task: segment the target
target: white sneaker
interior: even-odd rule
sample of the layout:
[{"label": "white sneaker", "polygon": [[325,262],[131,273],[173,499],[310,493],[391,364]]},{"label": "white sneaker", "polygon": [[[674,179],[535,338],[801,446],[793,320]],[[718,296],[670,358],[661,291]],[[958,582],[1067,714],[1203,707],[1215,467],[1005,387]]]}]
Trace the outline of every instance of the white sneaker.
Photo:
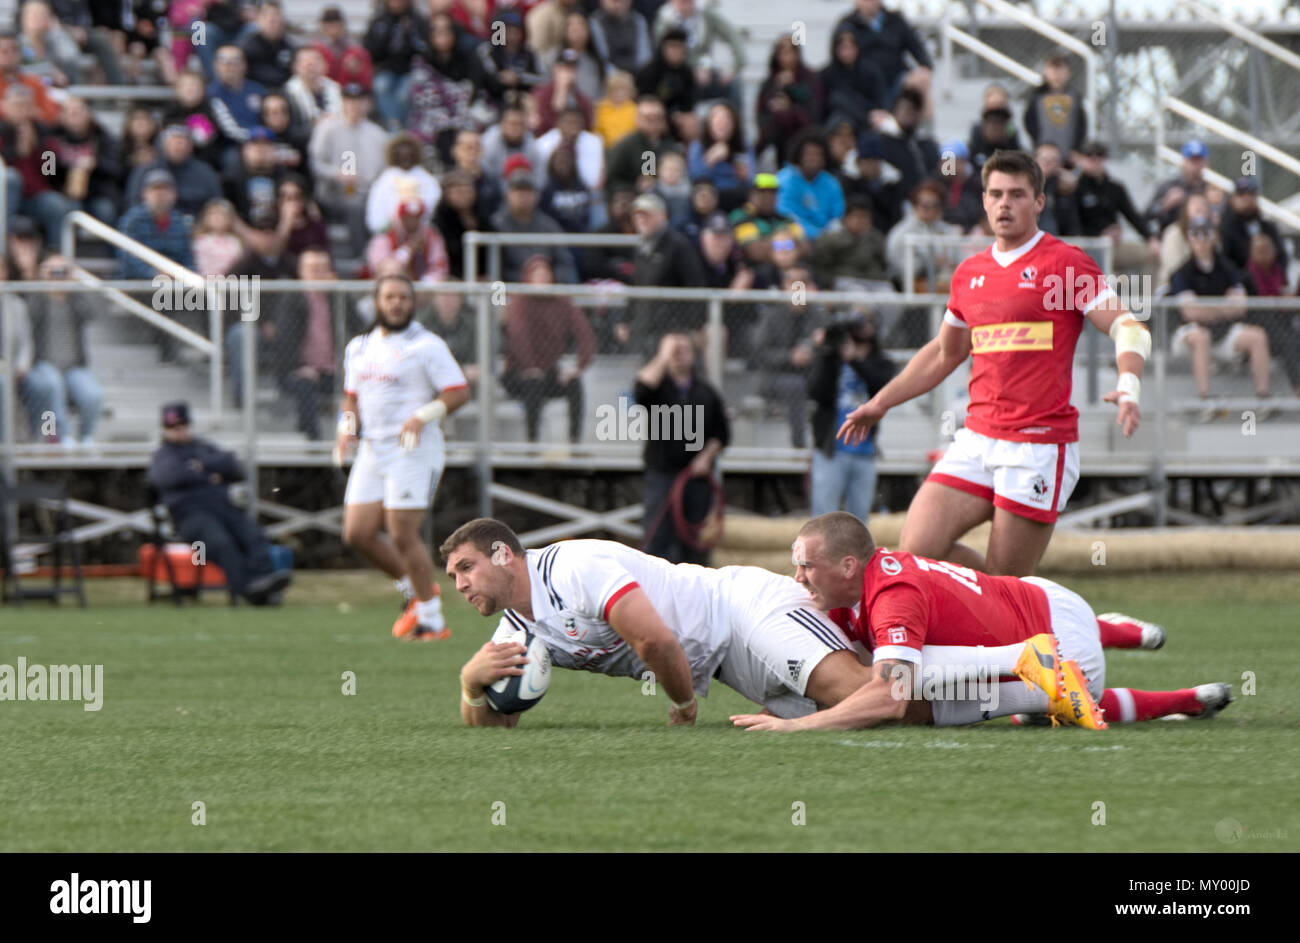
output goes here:
[{"label": "white sneaker", "polygon": [[1197,699],[1203,706],[1203,710],[1196,714],[1188,714],[1180,713],[1167,715],[1159,719],[1170,721],[1203,720],[1211,719],[1228,706],[1233,700],[1231,693],[1231,685],[1224,683],[1207,683],[1195,687],[1194,692]]},{"label": "white sneaker", "polygon": [[1097,620],[1118,623],[1127,623],[1139,626],[1141,630],[1141,639],[1139,648],[1147,650],[1155,650],[1161,648],[1165,643],[1167,636],[1166,630],[1160,625],[1142,620],[1117,612],[1096,615]]}]

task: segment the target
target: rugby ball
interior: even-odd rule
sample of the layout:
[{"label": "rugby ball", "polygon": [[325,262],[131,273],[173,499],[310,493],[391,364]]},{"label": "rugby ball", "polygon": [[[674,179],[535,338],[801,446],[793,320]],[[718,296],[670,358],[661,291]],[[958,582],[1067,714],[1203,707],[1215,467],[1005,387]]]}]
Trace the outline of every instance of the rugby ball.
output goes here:
[{"label": "rugby ball", "polygon": [[551,660],[549,652],[541,638],[526,629],[510,627],[494,632],[493,641],[499,643],[516,642],[525,646],[528,663],[522,666],[524,673],[518,676],[508,676],[499,680],[485,689],[485,695],[490,707],[499,714],[513,714],[525,711],[536,705],[548,690],[551,674]]}]

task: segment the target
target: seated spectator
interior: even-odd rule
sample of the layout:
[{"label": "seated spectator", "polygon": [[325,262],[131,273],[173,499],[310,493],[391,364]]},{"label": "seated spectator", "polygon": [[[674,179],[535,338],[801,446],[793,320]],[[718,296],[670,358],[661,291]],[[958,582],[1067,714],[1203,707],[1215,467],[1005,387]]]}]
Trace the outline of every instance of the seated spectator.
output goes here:
[{"label": "seated spectator", "polygon": [[714,215],[719,213],[719,204],[717,190],[711,180],[692,181],[690,188],[690,200],[688,213],[681,223],[675,227],[693,243],[698,246],[700,233],[704,226]]},{"label": "seated spectator", "polygon": [[1011,131],[1012,113],[1008,106],[999,102],[984,106],[980,121],[972,130],[967,148],[969,161],[975,171],[981,171],[985,160],[997,150],[1006,150],[1019,149],[1019,143]]},{"label": "seated spectator", "polygon": [[981,173],[970,163],[967,145],[959,139],[953,139],[942,146],[940,172],[935,178],[943,189],[943,220],[956,226],[963,233],[970,233],[986,216],[983,206]]},{"label": "seated spectator", "polygon": [[268,89],[280,89],[291,79],[294,54],[294,47],[285,35],[284,15],[277,0],[263,0],[258,8],[255,29],[243,37],[239,44],[247,61],[247,74],[250,79]]},{"label": "seated spectator", "polygon": [[[309,290],[285,297],[275,320],[279,355],[275,358],[280,385],[294,402],[297,414],[297,430],[311,440],[326,438],[322,431],[321,416],[335,393],[335,377],[341,356],[335,345],[335,297],[326,291]],[[309,248],[299,254],[297,277],[304,282],[332,282],[337,280],[328,252],[321,248]],[[362,330],[360,319],[352,312],[350,303],[346,301],[347,311],[344,333],[350,336]],[[331,436],[334,431],[332,426],[327,430]]]},{"label": "seated spectator", "polygon": [[[558,234],[565,232],[556,221],[538,208],[538,195],[533,172],[521,167],[508,173],[505,204],[490,220],[491,229],[496,232],[517,234],[546,233]],[[576,283],[578,279],[576,264],[568,249],[558,245],[542,246],[522,244],[503,245],[501,256],[501,279],[507,282],[519,282],[523,273],[523,263],[535,255],[543,255],[549,262],[554,281],[566,284]]]},{"label": "seated spectator", "polygon": [[150,163],[160,158],[160,152],[156,144],[160,129],[157,121],[150,110],[144,106],[134,106],[128,111],[124,124],[122,150],[125,168],[129,171],[143,164]]},{"label": "seated spectator", "polygon": [[790,144],[788,163],[778,175],[779,187],[776,208],[778,212],[796,220],[809,238],[815,240],[823,231],[842,219],[845,207],[843,191],[835,177],[826,170],[827,154],[825,141],[816,130],[806,130]]},{"label": "seated spectator", "polygon": [[[478,364],[477,333],[474,309],[463,292],[450,290],[451,286],[444,283],[444,290],[436,291],[433,295],[432,316],[422,316],[419,322],[446,341],[449,350],[472,387],[478,384],[480,377]],[[444,186],[444,195],[448,188]]]},{"label": "seated spectator", "polygon": [[904,199],[901,172],[885,162],[883,141],[878,133],[868,130],[859,137],[851,162],[851,175],[847,170],[837,175],[845,194],[846,202],[854,196],[866,197],[871,206],[874,226],[883,233],[887,232],[902,218]]},{"label": "seated spectator", "polygon": [[[505,368],[501,383],[508,394],[524,403],[527,441],[538,442],[542,408],[547,400],[562,397],[568,401],[568,440],[573,444],[581,441],[584,412],[584,394],[581,376],[594,358],[596,348],[593,334],[586,316],[567,297],[515,294],[508,303],[505,327]],[[523,265],[522,280],[528,284],[554,284],[555,280],[549,257],[539,254],[530,256]],[[577,365],[561,371],[558,363],[571,343],[577,347]]]},{"label": "seated spectator", "polygon": [[441,233],[425,220],[425,207],[417,200],[411,199],[400,206],[388,228],[372,238],[366,253],[367,267],[374,273],[385,259],[393,258],[402,263],[402,274],[413,281],[433,284],[445,280],[449,271],[446,247]]},{"label": "seated spectator", "polygon": [[[270,241],[270,251],[287,257],[286,262],[291,268],[296,268],[298,255],[309,249],[323,249],[328,253],[329,240],[328,231],[323,212],[311,197],[308,182],[299,175],[290,173],[285,175],[276,185],[276,220],[273,241]],[[260,234],[253,234],[255,239]]]},{"label": "seated spectator", "polygon": [[790,230],[796,240],[806,244],[807,236],[801,225],[792,217],[777,211],[780,185],[776,174],[755,174],[748,201],[730,214],[729,221],[733,228],[736,240],[747,260],[754,264],[763,264],[771,261],[771,239],[776,230],[782,228]]},{"label": "seated spectator", "polygon": [[205,77],[209,81],[215,77],[215,52],[223,46],[236,44],[241,35],[254,29],[256,9],[245,0],[207,0],[202,15],[205,42],[197,45],[194,50],[199,57]]},{"label": "seated spectator", "polygon": [[619,70],[610,74],[606,82],[606,95],[595,103],[595,115],[592,130],[601,140],[606,151],[611,148],[624,137],[636,130],[637,106],[635,100],[635,84],[631,74]]},{"label": "seated spectator", "polygon": [[912,191],[910,199],[911,212],[890,230],[886,239],[886,256],[892,276],[907,290],[903,280],[907,270],[906,257],[910,250],[913,261],[912,269],[914,280],[911,290],[921,293],[944,293],[949,290],[952,272],[962,259],[956,246],[918,245],[909,250],[905,238],[911,235],[940,237],[962,235],[958,227],[943,220],[944,189],[936,180],[925,180]]},{"label": "seated spectator", "polygon": [[1260,326],[1246,322],[1246,285],[1241,273],[1218,249],[1216,233],[1208,216],[1190,219],[1187,232],[1192,258],[1171,277],[1169,294],[1181,300],[1191,300],[1200,297],[1224,298],[1222,304],[1206,307],[1185,305],[1177,310],[1182,322],[1171,338],[1171,359],[1185,359],[1189,354],[1197,392],[1202,399],[1209,399],[1212,361],[1229,366],[1248,357],[1257,397],[1267,397],[1270,392],[1270,354],[1267,334]]},{"label": "seated spectator", "polygon": [[192,247],[196,271],[206,277],[216,277],[228,275],[246,250],[237,230],[237,216],[233,205],[225,199],[213,199],[207,203],[197,215],[192,232]]},{"label": "seated spectator", "polygon": [[466,129],[457,134],[451,153],[453,168],[468,175],[472,181],[476,192],[476,206],[481,218],[487,219],[500,208],[503,198],[502,177],[491,175],[485,171],[483,156],[484,151],[483,136],[476,130]]},{"label": "seated spectator", "polygon": [[670,151],[663,155],[658,164],[658,172],[654,177],[654,185],[651,192],[663,199],[669,215],[669,225],[676,229],[681,227],[689,217],[690,209],[691,182],[688,175],[686,159],[678,152]]},{"label": "seated spectator", "polygon": [[249,139],[241,146],[241,163],[231,172],[227,174],[223,184],[224,194],[235,207],[241,219],[255,229],[268,230],[274,227],[276,220],[276,204],[275,189],[288,173],[276,162],[276,143],[268,129],[258,127],[252,131]]},{"label": "seated spectator", "polygon": [[[583,254],[585,274],[588,279],[632,284],[634,277],[636,250],[628,247],[596,247]],[[632,207],[637,195],[633,187],[626,184],[617,184],[609,191],[607,202],[608,221],[596,230],[597,234],[620,235],[636,235],[637,231],[633,217]],[[609,350],[613,341],[613,323],[611,319],[609,331],[601,332],[602,350]]]},{"label": "seated spectator", "polygon": [[320,37],[313,46],[323,55],[327,76],[341,87],[354,83],[358,84],[369,93],[373,79],[373,68],[370,56],[364,46],[354,41],[349,35],[346,21],[338,7],[330,6],[322,10],[319,25]]},{"label": "seated spectator", "polygon": [[[1081,234],[1085,236],[1107,236],[1115,246],[1114,265],[1118,271],[1144,268],[1159,255],[1159,235],[1147,232],[1148,221],[1139,214],[1123,184],[1109,177],[1106,170],[1107,147],[1098,140],[1084,143],[1081,151],[1080,174],[1075,193],[1079,213]],[[1140,242],[1122,241],[1122,228],[1118,220],[1121,214],[1135,229]]]},{"label": "seated spectator", "polygon": [[253,129],[261,127],[261,101],[267,90],[261,84],[246,77],[246,64],[243,51],[238,46],[224,46],[215,55],[216,78],[208,87],[207,93],[220,136],[221,169],[228,172],[238,165],[241,145],[248,141]]},{"label": "seated spectator", "polygon": [[573,233],[586,233],[590,231],[592,220],[598,205],[598,198],[579,176],[576,159],[572,146],[563,143],[552,152],[546,170],[546,179],[539,201],[540,209],[559,223],[564,230]]},{"label": "seated spectator", "polygon": [[460,131],[475,129],[475,122],[472,111],[482,79],[478,58],[475,54],[460,47],[458,27],[450,15],[444,12],[434,15],[431,22],[429,47],[426,53],[412,59],[411,108],[407,126],[422,142],[434,146],[442,162],[449,162],[453,143]]},{"label": "seated spectator", "polygon": [[164,30],[168,28],[167,4],[145,0],[136,0],[128,14],[123,17],[123,23],[126,30],[125,41],[126,53],[124,68],[128,84],[170,84],[175,78],[172,51],[162,45],[161,40]]},{"label": "seated spectator", "polygon": [[672,332],[663,336],[653,357],[637,372],[634,393],[636,404],[647,410],[669,409],[703,416],[703,423],[691,441],[684,435],[647,438],[644,454],[645,474],[644,515],[645,551],[673,563],[685,562],[708,565],[708,552],[700,550],[689,534],[682,534],[677,528],[677,516],[669,505],[677,478],[689,470],[689,478],[681,492],[681,516],[687,527],[698,527],[708,515],[714,497],[710,480],[719,454],[730,442],[731,434],[722,395],[697,372],[695,350],[688,336]]},{"label": "seated spectator", "polygon": [[874,60],[862,53],[857,33],[851,29],[841,26],[832,35],[830,63],[820,72],[817,80],[823,91],[823,109],[828,125],[842,119],[849,120],[860,133],[877,125],[888,103],[884,77]]},{"label": "seated spectator", "polygon": [[[1269,348],[1282,364],[1295,396],[1300,397],[1300,314],[1295,310],[1256,311],[1249,317],[1263,328],[1268,338]],[[1251,237],[1250,254],[1245,274],[1249,280],[1248,289],[1253,285],[1255,295],[1262,297],[1290,296],[1295,294],[1287,284],[1285,270],[1281,264],[1274,241],[1267,233],[1260,232]]]},{"label": "seated spectator", "polygon": [[201,542],[207,559],[224,570],[229,588],[255,606],[272,603],[289,584],[292,576],[287,570],[274,571],[266,533],[228,498],[228,485],[245,479],[244,470],[234,455],[192,435],[188,404],[178,401],[163,407],[163,441],[151,460],[148,476],[170,513],[177,536],[183,540]]},{"label": "seated spectator", "polygon": [[1245,268],[1251,256],[1250,244],[1255,236],[1262,233],[1273,241],[1275,255],[1284,272],[1289,263],[1285,245],[1277,226],[1261,216],[1259,202],[1259,181],[1257,176],[1243,176],[1238,178],[1219,225],[1219,236],[1223,254],[1239,268]]},{"label": "seated spectator", "polygon": [[340,114],[342,109],[341,88],[338,82],[328,76],[325,56],[317,46],[306,46],[295,50],[293,62],[293,75],[284,86],[283,90],[293,109],[293,124],[299,133],[310,136],[318,122],[327,116]]},{"label": "seated spectator", "polygon": [[51,131],[50,140],[54,156],[55,184],[74,208],[86,210],[103,222],[111,224],[120,216],[123,172],[117,140],[94,119],[85,99],[70,96],[64,101],[60,124]]},{"label": "seated spectator", "polygon": [[561,147],[566,147],[573,151],[578,174],[584,187],[593,192],[600,189],[604,181],[604,149],[598,136],[584,129],[584,115],[576,108],[568,108],[560,113],[553,128],[536,140],[536,148],[540,160],[547,166],[554,151]]},{"label": "seated spectator", "polygon": [[24,71],[42,79],[52,86],[61,88],[81,82],[80,49],[55,17],[49,3],[44,0],[25,0],[18,12],[19,33]]},{"label": "seated spectator", "polygon": [[[1012,111],[1012,100],[1009,92],[1003,84],[996,82],[986,85],[982,94],[981,116],[991,110],[1005,109],[1013,115],[1008,121],[1005,132],[1007,141],[1013,142],[1014,149],[1029,150],[1033,149],[1022,147],[1020,131]],[[980,127],[982,122],[972,124],[969,137],[973,138],[981,134]]]},{"label": "seated spectator", "polygon": [[2,100],[9,87],[16,84],[28,88],[32,95],[34,116],[36,120],[45,125],[53,125],[58,119],[60,110],[59,105],[50,94],[45,83],[35,75],[28,74],[21,70],[22,60],[20,40],[14,33],[7,31],[0,31],[0,100]]},{"label": "seated spectator", "polygon": [[169,67],[163,71],[169,83],[173,83],[180,73],[187,69],[196,50],[193,40],[196,35],[195,24],[202,22],[206,0],[178,0],[168,5],[167,20],[169,25],[170,49],[160,50],[163,57],[170,55]]},{"label": "seated spectator", "polygon": [[128,176],[125,198],[128,207],[137,205],[142,200],[143,180],[154,169],[164,169],[172,176],[177,188],[177,207],[183,215],[192,218],[209,202],[222,196],[221,180],[211,166],[195,157],[193,139],[183,125],[169,125],[159,134],[159,159],[135,167]]},{"label": "seated spectator", "polygon": [[1069,53],[1061,47],[1050,52],[1043,68],[1043,81],[1033,92],[1024,111],[1024,127],[1035,148],[1047,143],[1055,145],[1063,161],[1073,161],[1075,154],[1082,145],[1087,134],[1087,119],[1081,94],[1070,87],[1071,73]]},{"label": "seated spectator", "polygon": [[[632,285],[639,286],[697,288],[705,286],[705,277],[699,254],[687,239],[669,226],[667,207],[661,197],[654,194],[642,194],[633,202],[633,220],[641,240],[636,252]],[[646,352],[656,349],[663,333],[701,332],[705,325],[706,313],[702,304],[695,302],[676,301],[664,303],[646,299],[632,299],[627,306],[626,321],[617,332],[618,340],[625,344],[631,342]]]},{"label": "seated spectator", "polygon": [[262,126],[272,134],[274,142],[274,160],[277,167],[287,171],[309,176],[309,164],[307,154],[309,143],[310,129],[300,127],[294,123],[292,107],[287,97],[282,92],[274,91],[263,97],[261,110]]},{"label": "seated spectator", "polygon": [[881,140],[884,160],[898,170],[901,176],[900,184],[904,193],[910,193],[921,181],[939,170],[939,150],[935,142],[923,133],[920,123],[925,107],[925,100],[921,93],[906,87],[894,102],[888,117],[874,123]]},{"label": "seated spectator", "polygon": [[385,154],[388,165],[372,183],[367,197],[366,214],[367,229],[373,234],[383,231],[389,225],[400,204],[415,198],[424,206],[427,214],[431,214],[441,195],[437,179],[420,164],[422,146],[414,136],[405,131],[392,136],[388,142]]},{"label": "seated spectator", "polygon": [[74,208],[72,201],[52,186],[53,178],[45,173],[48,166],[46,155],[53,147],[52,129],[34,120],[33,95],[24,84],[10,83],[0,103],[4,116],[0,121],[0,151],[6,166],[7,207],[10,217],[18,213],[36,218],[43,228],[47,244],[58,245],[62,221],[68,211]]},{"label": "seated spectator", "polygon": [[181,125],[187,130],[193,140],[195,157],[208,164],[218,167],[221,157],[216,119],[206,95],[206,83],[202,73],[195,71],[184,71],[178,75],[174,84],[176,99],[163,111],[162,126]]},{"label": "seated spectator", "polygon": [[[885,82],[886,100],[893,101],[904,87],[914,88],[924,96],[929,94],[933,64],[925,45],[917,32],[900,13],[884,9],[882,0],[855,0],[855,10],[844,17],[836,25],[836,31],[846,26],[852,29],[857,37],[861,56],[878,64]],[[915,63],[910,69],[906,61],[909,55]]]},{"label": "seated spectator", "polygon": [[412,59],[427,47],[429,24],[425,17],[414,11],[412,0],[383,0],[369,24],[363,43],[373,63],[373,91],[379,111],[389,130],[395,130],[405,124],[409,108]]},{"label": "seated spectator", "polygon": [[648,25],[642,15],[632,8],[632,0],[600,0],[599,7],[590,14],[590,28],[592,44],[598,56],[611,68],[630,74],[635,74],[651,60],[653,53]]},{"label": "seated spectator", "polygon": [[558,114],[565,110],[576,109],[582,113],[584,127],[591,125],[593,117],[593,106],[591,101],[578,90],[577,81],[580,57],[576,51],[567,49],[562,51],[555,63],[551,80],[536,87],[532,92],[533,114],[532,130],[537,135],[545,134],[553,128]]},{"label": "seated spectator", "polygon": [[485,131],[481,139],[481,163],[483,173],[496,179],[505,179],[507,159],[515,155],[521,155],[533,169],[542,166],[542,159],[536,145],[536,140],[532,132],[528,130],[526,114],[523,108],[514,106],[503,109],[499,122]]},{"label": "seated spectator", "polygon": [[[699,248],[704,274],[704,286],[721,290],[747,291],[755,287],[755,270],[745,262],[736,244],[732,230],[723,214],[715,213],[701,228],[699,235]],[[748,357],[751,350],[751,340],[757,308],[749,302],[729,302],[723,306],[723,323],[726,339],[726,354],[732,357]]]},{"label": "seated spectator", "polygon": [[807,377],[814,350],[822,341],[826,318],[819,306],[809,304],[806,298],[816,291],[809,269],[793,265],[782,274],[781,291],[786,300],[760,306],[760,316],[753,347],[755,354],[751,367],[760,372],[762,394],[767,401],[784,411],[789,425],[792,447],[801,449],[807,446]]},{"label": "seated spectator", "polygon": [[40,281],[39,271],[44,247],[42,234],[31,218],[24,216],[16,216],[9,227],[6,250],[8,279],[15,281]]},{"label": "seated spectator", "polygon": [[636,73],[637,90],[640,95],[652,95],[662,103],[669,121],[669,126],[678,140],[689,141],[698,134],[698,121],[693,112],[697,100],[693,70],[687,65],[687,35],[685,30],[675,27],[663,33],[658,43],[655,54],[649,63]]},{"label": "seated spectator", "polygon": [[814,243],[812,261],[818,283],[839,290],[839,279],[854,281],[884,281],[888,278],[884,236],[872,226],[872,213],[870,201],[858,195],[848,202],[841,227],[823,233]]},{"label": "seated spectator", "polygon": [[816,350],[807,385],[807,394],[814,404],[811,485],[812,516],[845,509],[866,523],[876,497],[876,439],[881,425],[873,426],[864,442],[851,446],[838,439],[837,434],[849,413],[876,394],[897,372],[898,368],[877,343],[875,320],[867,316],[836,324],[826,330]]},{"label": "seated spectator", "polygon": [[759,137],[754,152],[760,160],[770,146],[780,147],[805,128],[817,124],[824,113],[824,92],[821,77],[804,63],[801,45],[795,44],[791,36],[783,35],[775,43],[769,60],[767,77],[760,88],[755,105]]},{"label": "seated spectator", "polygon": [[579,0],[542,0],[531,5],[525,14],[525,22],[528,44],[543,61],[551,53],[563,45],[565,24],[568,13],[574,11],[581,12]]},{"label": "seated spectator", "polygon": [[581,10],[575,9],[565,14],[563,42],[542,57],[545,64],[553,68],[556,63],[564,59],[572,59],[576,66],[575,89],[591,103],[598,101],[604,93],[606,65],[604,61],[595,50],[591,41],[591,33],[587,18]]},{"label": "seated spectator", "polygon": [[[433,224],[443,236],[448,258],[448,273],[450,278],[463,279],[465,275],[464,234],[470,231],[489,231],[488,217],[481,205],[472,176],[458,169],[447,172],[442,179],[442,197],[433,215]],[[487,255],[481,246],[478,254],[477,271],[480,276],[486,276]]]},{"label": "seated spectator", "polygon": [[545,81],[545,75],[538,57],[532,48],[524,44],[525,35],[522,17],[517,10],[510,9],[497,12],[494,18],[493,30],[500,28],[505,41],[502,45],[490,42],[480,44],[477,49],[487,94],[499,106],[518,105],[521,98],[531,93],[532,89]]},{"label": "seated spectator", "polygon": [[735,111],[730,102],[717,102],[710,108],[703,126],[702,136],[689,144],[688,163],[691,180],[709,179],[716,185],[722,210],[729,212],[743,203],[749,190],[754,168],[754,154],[746,147],[743,131]]},{"label": "seated spectator", "polygon": [[[171,174],[163,168],[154,168],[142,180],[142,202],[127,209],[115,228],[120,232],[188,269],[194,268],[190,225],[176,207],[176,184]],[[155,267],[118,247],[117,252],[118,264],[117,278],[125,280],[152,280],[156,272]],[[165,363],[174,360],[178,352],[178,343],[169,333],[159,332],[158,337],[160,357]],[[198,327],[196,312],[171,311],[169,316],[191,329]]]},{"label": "seated spectator", "polygon": [[1078,177],[1064,169],[1062,153],[1055,143],[1044,141],[1035,148],[1035,158],[1044,175],[1044,209],[1038,218],[1038,228],[1054,236],[1063,237],[1078,235],[1080,230],[1077,205],[1074,195]]},{"label": "seated spectator", "polygon": [[351,250],[354,255],[362,255],[368,240],[366,205],[371,186],[385,168],[384,154],[389,137],[383,129],[366,118],[371,100],[361,84],[351,83],[343,89],[342,114],[325,116],[316,127],[309,142],[308,154],[316,198],[329,219],[345,222],[349,228]]},{"label": "seated spectator", "polygon": [[[27,301],[32,342],[32,360],[30,368],[17,387],[28,410],[30,427],[33,431],[45,429],[44,417],[53,416],[53,432],[43,436],[47,443],[60,442],[65,445],[91,446],[104,401],[103,389],[90,368],[88,326],[95,313],[96,301],[93,295],[77,292],[54,292],[32,294]],[[70,278],[70,267],[63,256],[53,253],[40,264],[39,277],[42,281],[62,281]],[[77,410],[79,421],[77,436],[73,435],[68,410],[70,405]]]},{"label": "seated spectator", "polygon": [[490,39],[494,12],[495,0],[452,0],[447,9],[454,20],[461,29],[469,48],[474,48],[480,43]]},{"label": "seated spectator", "polygon": [[642,178],[648,155],[654,155],[656,162],[665,153],[676,148],[668,132],[667,114],[662,102],[653,95],[643,95],[638,99],[637,106],[636,130],[620,140],[611,148],[608,159],[605,186],[607,191],[611,191],[615,185],[624,184],[637,188]]}]

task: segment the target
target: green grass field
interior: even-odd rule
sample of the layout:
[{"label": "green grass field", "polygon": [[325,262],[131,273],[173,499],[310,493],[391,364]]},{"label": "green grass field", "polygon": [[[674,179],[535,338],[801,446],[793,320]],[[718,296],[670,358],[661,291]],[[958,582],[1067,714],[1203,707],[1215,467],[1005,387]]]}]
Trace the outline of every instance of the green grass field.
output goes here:
[{"label": "green grass field", "polygon": [[[1240,688],[1243,672],[1254,672],[1256,689],[1211,723],[1141,723],[1105,731],[1013,727],[1005,720],[974,727],[783,735],[738,732],[726,720],[747,702],[716,684],[695,729],[667,729],[664,695],[647,697],[637,681],[559,671],[546,698],[514,731],[462,728],[457,709],[459,667],[496,625],[446,595],[454,638],[441,644],[401,644],[388,637],[397,597],[377,574],[302,574],[283,609],[143,606],[136,581],[94,584],[91,609],[0,608],[0,664],[103,664],[103,710],[87,713],[79,703],[0,701],[0,851],[518,851],[522,850],[933,851],[1294,851],[1300,848],[1295,680],[1300,674],[1300,581],[1292,574],[1205,574],[1068,580],[1099,611],[1119,609],[1166,623],[1171,638],[1162,652],[1111,652],[1108,684],[1155,689],[1221,680]],[[1245,826],[1245,838],[1220,841],[1225,819]],[[355,672],[356,695],[342,694],[345,671]],[[205,805],[206,826],[192,825],[194,802]],[[1105,802],[1105,825],[1093,825],[1096,802]],[[806,825],[793,823],[800,802]]]}]

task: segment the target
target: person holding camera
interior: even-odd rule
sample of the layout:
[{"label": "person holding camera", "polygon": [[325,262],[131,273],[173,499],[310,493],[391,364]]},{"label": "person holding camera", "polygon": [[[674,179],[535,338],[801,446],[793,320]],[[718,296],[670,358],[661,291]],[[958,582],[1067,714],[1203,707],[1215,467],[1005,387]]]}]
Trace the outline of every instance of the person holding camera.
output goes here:
[{"label": "person holding camera", "polygon": [[835,437],[850,411],[885,385],[897,372],[897,366],[880,348],[877,342],[874,322],[869,316],[829,326],[817,350],[808,379],[808,394],[816,406],[813,419],[814,448],[812,466],[812,516],[816,517],[833,511],[846,510],[866,523],[876,492],[876,437],[879,427],[878,423],[863,442],[851,447]]}]

